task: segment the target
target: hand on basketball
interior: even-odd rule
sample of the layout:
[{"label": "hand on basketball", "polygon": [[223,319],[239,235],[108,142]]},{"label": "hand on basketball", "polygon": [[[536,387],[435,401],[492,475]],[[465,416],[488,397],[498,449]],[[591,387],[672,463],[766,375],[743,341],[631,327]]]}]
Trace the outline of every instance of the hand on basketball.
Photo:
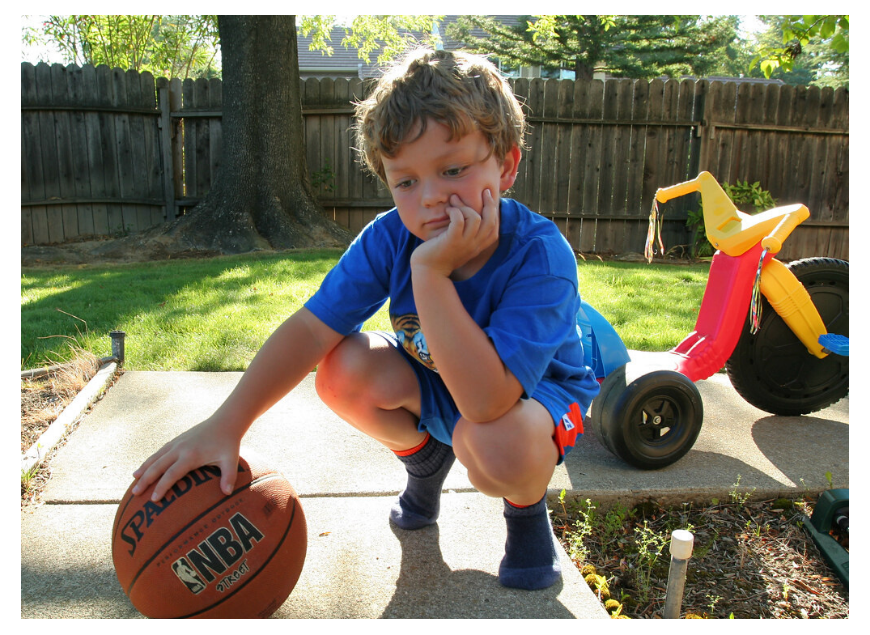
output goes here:
[{"label": "hand on basketball", "polygon": [[455,194],[451,196],[446,211],[450,219],[449,225],[444,232],[428,240],[417,248],[412,257],[412,266],[426,266],[448,276],[491,246],[499,237],[499,205],[491,190],[486,188],[481,195],[481,212],[477,211]]},{"label": "hand on basketball", "polygon": [[156,502],[162,499],[170,488],[192,470],[207,465],[214,465],[220,468],[221,476],[221,490],[228,495],[233,491],[238,464],[240,441],[229,434],[223,433],[208,419],[187,431],[165,445],[142,464],[132,475],[139,481],[133,487],[133,494],[138,495],[145,491],[152,483],[156,483],[151,499]]}]

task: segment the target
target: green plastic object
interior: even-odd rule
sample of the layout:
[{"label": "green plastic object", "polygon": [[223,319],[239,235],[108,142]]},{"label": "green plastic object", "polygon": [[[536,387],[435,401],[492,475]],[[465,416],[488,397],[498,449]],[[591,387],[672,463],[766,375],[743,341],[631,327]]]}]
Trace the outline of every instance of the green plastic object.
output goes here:
[{"label": "green plastic object", "polygon": [[848,589],[849,586],[849,553],[829,533],[835,526],[837,517],[848,513],[849,490],[844,488],[824,491],[821,495],[810,518],[804,517],[804,527],[809,532],[825,559]]}]

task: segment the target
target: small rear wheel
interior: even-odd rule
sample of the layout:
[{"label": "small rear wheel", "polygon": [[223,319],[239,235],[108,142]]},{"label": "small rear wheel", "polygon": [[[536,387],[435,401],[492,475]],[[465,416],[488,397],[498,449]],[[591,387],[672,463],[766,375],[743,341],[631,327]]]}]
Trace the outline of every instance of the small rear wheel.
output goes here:
[{"label": "small rear wheel", "polygon": [[[849,393],[849,358],[833,354],[821,359],[811,354],[765,299],[763,299],[760,325],[757,334],[751,333],[748,323],[725,367],[734,389],[749,403],[760,409],[777,415],[790,416],[806,414],[817,411],[837,402]],[[845,261],[828,258],[807,258],[787,265],[807,290],[823,321],[828,332],[849,337],[849,264]]]},{"label": "small rear wheel", "polygon": [[611,373],[603,382],[601,392],[592,405],[592,417],[593,428],[605,447],[628,464],[647,470],[664,468],[682,458],[693,446],[700,432],[703,420],[703,404],[697,388],[686,376],[672,370],[654,370],[647,372],[630,362]]}]

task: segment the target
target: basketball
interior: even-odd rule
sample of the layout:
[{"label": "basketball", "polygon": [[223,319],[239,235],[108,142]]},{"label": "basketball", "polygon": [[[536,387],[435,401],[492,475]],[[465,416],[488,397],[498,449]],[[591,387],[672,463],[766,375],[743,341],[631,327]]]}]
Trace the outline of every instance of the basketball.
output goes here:
[{"label": "basketball", "polygon": [[234,492],[228,496],[220,491],[220,469],[214,466],[206,466],[192,471],[173,486],[159,502],[150,501],[153,485],[137,497],[131,494],[132,484],[120,502],[113,525],[112,554],[117,577],[125,593],[138,611],[149,618],[264,618],[270,616],[286,601],[300,576],[307,549],[307,527],[302,507],[294,488],[280,473],[267,466],[250,452],[242,450]]}]

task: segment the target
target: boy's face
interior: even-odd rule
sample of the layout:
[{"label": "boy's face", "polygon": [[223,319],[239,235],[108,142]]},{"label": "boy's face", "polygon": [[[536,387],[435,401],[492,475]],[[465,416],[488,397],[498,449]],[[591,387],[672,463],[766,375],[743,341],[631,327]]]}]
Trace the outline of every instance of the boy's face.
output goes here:
[{"label": "boy's face", "polygon": [[450,222],[446,209],[452,195],[457,195],[465,205],[480,213],[483,208],[483,191],[489,189],[494,197],[514,184],[521,155],[517,147],[507,154],[503,162],[499,162],[482,133],[475,131],[459,139],[449,140],[450,132],[445,125],[429,120],[425,133],[413,141],[402,144],[394,158],[382,157],[386,180],[403,223],[412,234],[425,241],[444,233]]}]

